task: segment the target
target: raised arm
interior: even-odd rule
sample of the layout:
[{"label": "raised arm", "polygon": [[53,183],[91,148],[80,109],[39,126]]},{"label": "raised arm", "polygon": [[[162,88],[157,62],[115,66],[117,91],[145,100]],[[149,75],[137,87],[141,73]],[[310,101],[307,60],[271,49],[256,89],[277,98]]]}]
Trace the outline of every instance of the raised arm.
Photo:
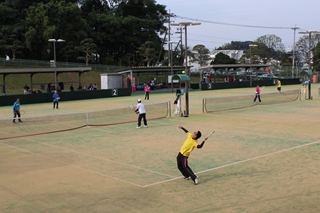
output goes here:
[{"label": "raised arm", "polygon": [[187,133],[189,131],[187,130],[181,126],[179,124],[178,128],[181,129]]},{"label": "raised arm", "polygon": [[205,142],[208,138],[208,137],[209,136],[205,137],[202,143],[198,145],[197,146],[198,149],[202,148]]}]

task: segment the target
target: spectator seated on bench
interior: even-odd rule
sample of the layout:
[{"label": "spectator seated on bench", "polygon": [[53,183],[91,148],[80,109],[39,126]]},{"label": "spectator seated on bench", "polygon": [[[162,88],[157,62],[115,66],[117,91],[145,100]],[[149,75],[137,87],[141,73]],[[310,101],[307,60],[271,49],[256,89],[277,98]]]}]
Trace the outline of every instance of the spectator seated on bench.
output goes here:
[{"label": "spectator seated on bench", "polygon": [[33,93],[31,94],[35,94],[42,93],[42,91],[40,90],[36,90],[31,92]]},{"label": "spectator seated on bench", "polygon": [[26,83],[23,89],[24,89],[24,94],[30,94],[31,92],[29,85],[28,87],[27,85]]}]

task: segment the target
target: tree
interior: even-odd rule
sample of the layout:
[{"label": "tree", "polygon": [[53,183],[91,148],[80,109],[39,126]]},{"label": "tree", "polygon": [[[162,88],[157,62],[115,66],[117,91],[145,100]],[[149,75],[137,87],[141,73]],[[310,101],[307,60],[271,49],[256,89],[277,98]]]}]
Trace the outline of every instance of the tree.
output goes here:
[{"label": "tree", "polygon": [[[297,43],[296,44],[297,55],[300,55],[300,57],[298,56],[297,58],[301,64],[306,63],[308,63],[310,58],[311,58],[310,53],[311,50],[316,47],[316,46],[320,41],[320,35],[316,34],[312,34],[309,41],[309,37],[308,35],[307,35],[300,37]],[[310,41],[310,52],[309,49],[309,43]]]},{"label": "tree", "polygon": [[[32,6],[28,8],[25,22],[27,30],[25,34],[26,44],[31,53],[33,58],[41,59],[45,56],[48,48],[52,47],[48,41],[48,39],[54,38],[55,39],[63,39],[67,42],[69,41],[73,41],[77,44],[79,44],[81,40],[87,36],[86,30],[88,31],[86,22],[81,16],[81,12],[79,8],[76,4],[72,3],[67,3],[63,0],[59,1],[52,0],[46,4],[42,3],[37,4],[36,6]],[[63,55],[60,51],[60,49],[57,49],[57,60],[61,59]]]},{"label": "tree", "polygon": [[139,46],[138,52],[143,58],[143,62],[145,62],[147,63],[147,67],[149,67],[152,62],[156,62],[158,57],[158,54],[157,56],[155,48],[153,48],[153,42],[149,41],[146,41],[140,48]]},{"label": "tree", "polygon": [[17,54],[22,52],[17,49],[22,49],[25,47],[21,44],[23,43],[19,40],[18,39],[16,35],[14,34],[12,34],[9,39],[10,44],[6,45],[5,46],[6,49],[10,50],[10,51],[12,54],[12,58],[14,61],[16,57],[16,53]]},{"label": "tree", "polygon": [[86,4],[90,6],[96,6],[98,4],[106,8],[114,9],[121,3],[126,3],[129,1],[127,0],[78,0],[79,5],[84,5]]},{"label": "tree", "polygon": [[[137,65],[142,64],[144,59],[138,53],[138,49],[147,41],[151,41],[156,53],[164,52],[162,36],[166,31],[167,12],[164,5],[156,4],[155,0],[10,0],[0,1],[0,11],[1,15],[0,24],[0,55],[7,53],[4,45],[11,45],[9,38],[12,34],[16,35],[18,40],[25,47],[21,49],[21,56],[34,59],[47,59],[47,50],[52,49],[52,45],[47,40],[51,38],[58,39],[62,39],[66,41],[65,45],[58,45],[56,50],[57,54],[57,60],[65,59],[69,61],[77,61],[77,54],[72,50],[72,46],[79,46],[80,42],[87,38],[92,38],[97,46],[95,54],[96,61],[100,63],[118,64],[125,61],[125,65]],[[161,54],[161,61],[164,54]]]},{"label": "tree", "polygon": [[122,29],[120,20],[115,17],[107,12],[102,13],[92,12],[90,15],[89,21],[91,28],[90,37],[94,40],[97,45],[97,55],[99,55],[99,63],[115,63],[118,61],[118,57],[121,57],[121,52],[119,52],[119,45],[124,38],[124,33],[125,29]]},{"label": "tree", "polygon": [[63,54],[67,62],[71,59],[77,58],[78,53],[75,49],[75,43],[76,42],[70,41],[65,43],[67,44],[62,48],[61,47],[61,51],[65,54]]},{"label": "tree", "polygon": [[236,64],[236,60],[225,54],[220,52],[220,53],[217,54],[214,59],[210,64],[212,65],[215,64]]},{"label": "tree", "polygon": [[277,61],[280,60],[284,59],[287,60],[287,58],[283,56],[287,54],[285,52],[277,51],[276,51],[272,48],[267,47],[264,43],[254,42],[250,42],[252,43],[249,43],[247,48],[246,50],[240,59],[240,63],[248,63],[250,62],[246,62],[250,59],[250,44],[254,44],[258,46],[252,47],[251,48],[252,63],[262,63],[264,64],[269,63],[275,60]]},{"label": "tree", "polygon": [[[181,44],[181,40],[172,50],[172,61],[174,65],[176,65],[183,66],[185,62],[185,49],[184,45]],[[191,51],[190,47],[187,47],[187,55],[190,56],[192,55],[192,51]]]},{"label": "tree", "polygon": [[259,37],[255,40],[256,43],[260,43],[264,44],[267,48],[272,49],[275,51],[285,52],[285,47],[283,43],[281,38],[273,34],[269,35],[266,35]]},{"label": "tree", "polygon": [[8,54],[9,55],[14,59],[17,48],[21,49],[21,50],[25,47],[21,44],[23,43],[23,38],[24,30],[23,21],[21,21],[21,15],[19,11],[9,6],[11,2],[12,1],[7,1],[4,3],[0,3],[0,12],[1,16],[0,23],[0,55]]},{"label": "tree", "polygon": [[318,42],[318,44],[316,46],[313,50],[313,69],[316,71],[320,71],[320,42]]},{"label": "tree", "polygon": [[191,60],[188,60],[192,63],[194,63],[196,62],[201,66],[207,65],[208,61],[212,59],[210,56],[210,51],[204,45],[198,44],[199,45],[194,46],[191,53],[190,58],[191,56]]},{"label": "tree", "polygon": [[134,65],[139,65],[141,62],[141,57],[137,54],[138,48],[142,46],[145,41],[149,41],[153,42],[154,47],[157,53],[159,53],[162,46],[162,40],[159,36],[166,32],[166,27],[163,25],[166,21],[167,11],[165,10],[165,6],[157,4],[156,5],[154,0],[129,0],[125,2],[121,2],[117,8],[114,11],[115,16],[119,19],[121,24],[120,28],[117,32],[118,36],[117,38],[116,49],[113,56],[117,60],[121,59],[123,61],[127,60],[128,53],[131,53],[132,58],[130,61],[134,63]]},{"label": "tree", "polygon": [[86,38],[80,42],[80,46],[75,47],[76,50],[85,54],[85,56],[78,56],[78,60],[82,60],[85,61],[86,65],[86,67],[91,59],[92,61],[95,57],[94,54],[96,51],[96,47],[97,47],[92,38]]},{"label": "tree", "polygon": [[285,51],[285,47],[283,43],[281,38],[273,34],[269,35],[265,35],[257,38],[254,42],[258,45],[260,51],[259,55],[264,64],[265,63],[270,62],[274,60],[281,61],[281,63],[285,63],[288,62],[286,57],[287,55]]},{"label": "tree", "polygon": [[224,45],[216,49],[219,50],[247,50],[249,46],[252,42],[250,41],[243,41],[245,42],[237,41],[231,41],[231,43],[224,44]]}]

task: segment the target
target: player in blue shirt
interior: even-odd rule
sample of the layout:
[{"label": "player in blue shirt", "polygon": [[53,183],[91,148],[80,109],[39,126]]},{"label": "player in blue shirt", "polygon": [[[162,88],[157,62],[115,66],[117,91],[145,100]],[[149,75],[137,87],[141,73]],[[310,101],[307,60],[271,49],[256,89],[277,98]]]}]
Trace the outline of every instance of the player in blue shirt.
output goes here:
[{"label": "player in blue shirt", "polygon": [[53,95],[53,111],[56,107],[57,110],[58,108],[59,103],[58,103],[60,98],[58,93],[57,92],[56,90],[55,93]]},{"label": "player in blue shirt", "polygon": [[21,122],[22,122],[20,118],[21,117],[20,112],[20,100],[21,99],[17,98],[13,105],[13,112],[14,114],[13,123],[15,123],[16,116],[18,115],[18,121]]}]

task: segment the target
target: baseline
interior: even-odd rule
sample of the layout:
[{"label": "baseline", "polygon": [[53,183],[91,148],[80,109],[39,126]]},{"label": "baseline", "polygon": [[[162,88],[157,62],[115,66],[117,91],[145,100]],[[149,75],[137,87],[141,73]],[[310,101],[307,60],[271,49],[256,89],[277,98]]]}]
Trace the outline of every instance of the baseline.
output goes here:
[{"label": "baseline", "polygon": [[[289,151],[307,146],[312,145],[319,143],[320,143],[320,141],[310,143],[301,145],[278,151],[251,158],[236,162],[220,166],[205,170],[198,172],[194,173],[197,174],[199,174],[215,170],[227,167],[254,160],[265,157],[280,153]],[[164,183],[179,179],[183,178],[183,176],[179,176],[168,180],[161,181],[151,184],[144,185],[141,187],[148,187]]]}]

